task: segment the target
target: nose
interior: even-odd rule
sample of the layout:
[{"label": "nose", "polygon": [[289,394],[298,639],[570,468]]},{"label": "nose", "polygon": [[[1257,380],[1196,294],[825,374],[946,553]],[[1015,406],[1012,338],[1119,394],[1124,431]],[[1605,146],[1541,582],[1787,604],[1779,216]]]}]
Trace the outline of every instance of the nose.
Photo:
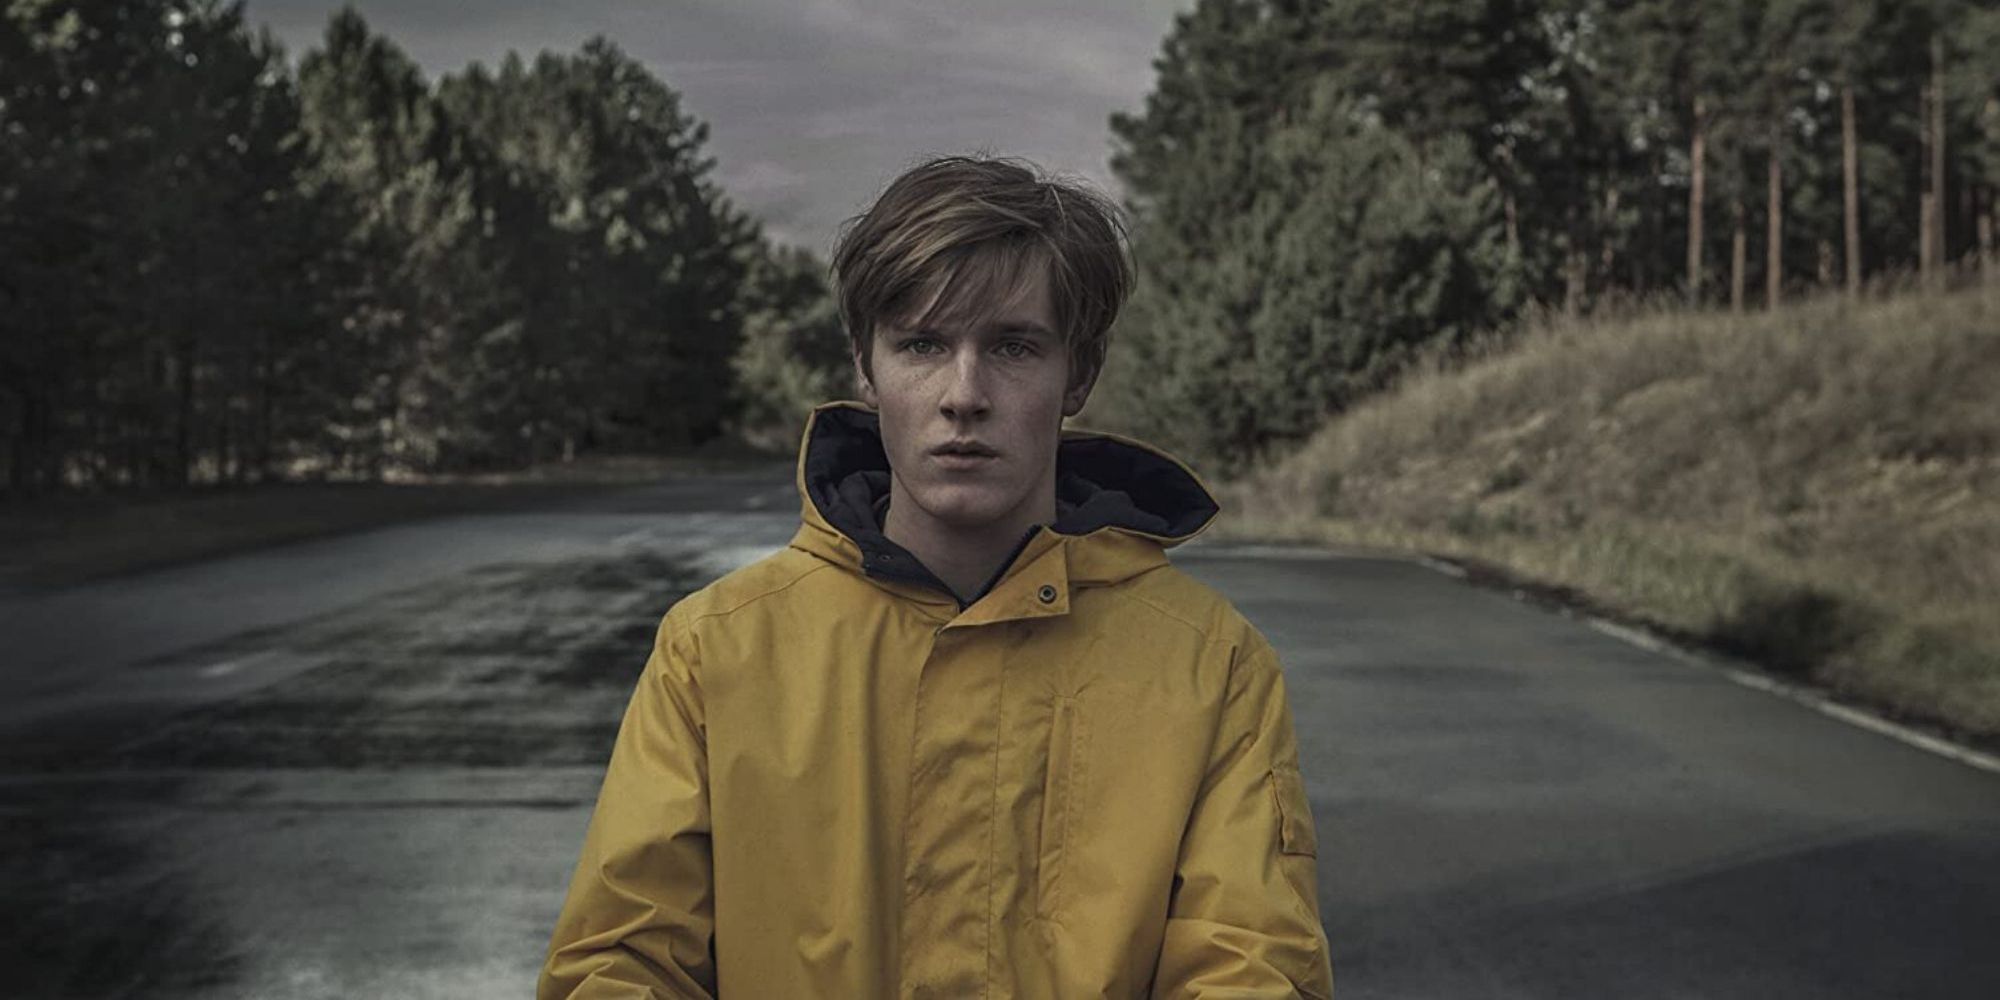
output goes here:
[{"label": "nose", "polygon": [[965,351],[953,360],[946,377],[948,381],[939,402],[941,414],[955,420],[968,420],[984,416],[991,407],[985,384],[986,376],[977,351]]}]

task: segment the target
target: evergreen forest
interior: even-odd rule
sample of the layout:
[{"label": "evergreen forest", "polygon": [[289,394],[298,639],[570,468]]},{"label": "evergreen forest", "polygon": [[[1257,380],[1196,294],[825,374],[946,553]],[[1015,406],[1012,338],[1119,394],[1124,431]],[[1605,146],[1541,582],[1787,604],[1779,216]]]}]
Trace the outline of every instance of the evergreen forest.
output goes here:
[{"label": "evergreen forest", "polygon": [[[607,38],[432,78],[350,7],[332,16],[318,44],[293,58],[237,4],[210,0],[13,0],[0,10],[0,486],[10,495],[515,468],[588,454],[680,451],[735,435],[788,444],[807,404],[848,394],[844,346],[822,259],[774,240],[728,194],[699,121],[670,84]],[[2000,3],[1982,0],[1197,0],[1160,42],[1151,92],[1107,123],[1111,167],[1131,215],[1140,279],[1092,413],[1227,473],[1295,443],[1420,360],[1546,311],[1583,316],[1640,302],[1692,310],[1768,310],[1807,296],[1911,294],[1987,276],[2000,262]]]}]

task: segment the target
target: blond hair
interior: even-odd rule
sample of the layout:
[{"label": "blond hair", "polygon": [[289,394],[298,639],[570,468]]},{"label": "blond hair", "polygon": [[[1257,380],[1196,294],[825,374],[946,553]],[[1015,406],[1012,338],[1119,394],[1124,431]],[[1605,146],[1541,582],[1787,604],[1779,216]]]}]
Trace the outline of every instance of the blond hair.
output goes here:
[{"label": "blond hair", "polygon": [[[942,322],[981,323],[1004,302],[1029,266],[1047,266],[1057,330],[1068,348],[1072,386],[1094,378],[1103,365],[1110,327],[1135,284],[1127,229],[1118,206],[1107,197],[1076,182],[1046,176],[1033,164],[1021,159],[950,155],[931,159],[897,176],[867,211],[843,224],[832,262],[841,318],[864,373],[872,380],[872,343],[877,322],[920,328]],[[940,291],[922,316],[909,315],[934,288]]]}]

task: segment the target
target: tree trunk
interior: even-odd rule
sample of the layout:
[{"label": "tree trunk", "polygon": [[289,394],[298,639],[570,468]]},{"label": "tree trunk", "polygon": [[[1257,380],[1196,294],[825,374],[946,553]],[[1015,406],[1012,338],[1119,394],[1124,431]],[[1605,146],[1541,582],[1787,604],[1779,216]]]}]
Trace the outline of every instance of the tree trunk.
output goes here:
[{"label": "tree trunk", "polygon": [[47,490],[47,478],[41,474],[47,442],[46,425],[40,418],[45,387],[35,386],[19,396],[19,423],[14,445],[10,451],[10,464],[7,477],[10,491],[19,497]]},{"label": "tree trunk", "polygon": [[128,424],[127,434],[139,443],[140,452],[136,456],[144,478],[139,484],[148,487],[159,487],[167,485],[164,433],[166,426],[166,411],[170,391],[175,382],[171,355],[167,349],[161,347],[150,351],[154,372],[148,386],[148,398],[144,401],[150,412],[159,414],[158,419],[143,426],[133,427]]},{"label": "tree trunk", "polygon": [[1929,233],[1932,244],[1930,253],[1935,275],[1941,276],[1946,260],[1947,237],[1945,223],[1945,166],[1946,162],[1944,50],[1941,33],[1934,31],[1931,40],[1932,74],[1930,112],[1930,162],[1931,222]]},{"label": "tree trunk", "polygon": [[[2000,260],[1996,260],[1996,226],[2000,226],[2000,192],[1992,183],[1983,185],[1984,198],[1982,207],[1977,217],[1976,229],[1980,258],[1980,274],[1989,280],[2000,267]],[[1990,142],[2000,139],[2000,97],[1989,96],[1984,105],[1983,112],[1986,134]]]},{"label": "tree trunk", "polygon": [[1582,212],[1573,200],[1565,211],[1566,241],[1564,261],[1564,312],[1569,315],[1577,315],[1581,311],[1586,281],[1587,257],[1583,244]]},{"label": "tree trunk", "polygon": [[1744,306],[1747,253],[1746,210],[1742,198],[1739,194],[1731,200],[1731,208],[1733,228],[1732,237],[1731,308],[1733,312],[1742,313]]},{"label": "tree trunk", "polygon": [[1604,205],[1604,217],[1600,229],[1599,270],[1607,282],[1615,281],[1614,272],[1616,261],[1616,219],[1620,202],[1620,192],[1614,181],[1608,182]]},{"label": "tree trunk", "polygon": [[[1664,276],[1657,270],[1660,257],[1658,253],[1634,253],[1627,256],[1628,265],[1631,269],[1631,281],[1633,289],[1650,289],[1660,287]],[[1663,198],[1650,195],[1644,201],[1643,210],[1645,246],[1662,247],[1665,243],[1664,225],[1666,204]],[[1663,149],[1655,145],[1650,162],[1649,177],[1660,177],[1665,175]]]},{"label": "tree trunk", "polygon": [[1861,279],[1861,261],[1858,180],[1858,145],[1856,133],[1854,86],[1850,83],[1842,87],[1843,189],[1846,293],[1851,299],[1859,296]]},{"label": "tree trunk", "polygon": [[[1958,187],[1959,199],[1959,220],[1952,228],[1962,233],[1975,234],[1975,240],[1968,250],[1976,256],[1976,234],[1977,220],[1980,214],[1979,185],[1973,177],[1961,177]],[[1970,264],[1976,267],[1978,262],[1974,259]]]},{"label": "tree trunk", "polygon": [[1693,125],[1690,146],[1691,184],[1689,193],[1686,291],[1690,304],[1699,304],[1702,281],[1703,233],[1705,186],[1705,173],[1706,109],[1702,98],[1696,97],[1693,110]]},{"label": "tree trunk", "polygon": [[1767,173],[1766,308],[1775,311],[1781,299],[1783,277],[1782,210],[1783,185],[1782,170],[1781,128],[1774,124],[1771,130],[1770,143],[1767,154],[1768,168]]},{"label": "tree trunk", "polygon": [[1923,280],[1927,283],[1934,279],[1936,270],[1934,232],[1936,227],[1936,206],[1932,193],[1926,190],[1920,197],[1920,249],[1919,270]]},{"label": "tree trunk", "polygon": [[188,333],[182,340],[176,372],[178,402],[175,429],[175,460],[171,473],[173,485],[183,487],[191,484],[195,461],[193,436],[196,350],[194,336]]},{"label": "tree trunk", "polygon": [[1979,268],[1982,279],[1989,279],[1993,277],[1996,267],[2000,267],[2000,261],[1995,260],[1995,216],[2000,213],[2000,207],[1996,207],[1996,192],[1992,186],[1985,186],[1983,204],[1977,216],[1976,227],[1979,252]]},{"label": "tree trunk", "polygon": [[1933,232],[1934,224],[1934,200],[1928,174],[1933,142],[1930,111],[1932,100],[1929,82],[1919,88],[1920,99],[1919,130],[1921,164],[1920,169],[1924,176],[1919,195],[1919,274],[1926,283],[1930,280],[1935,269]]}]

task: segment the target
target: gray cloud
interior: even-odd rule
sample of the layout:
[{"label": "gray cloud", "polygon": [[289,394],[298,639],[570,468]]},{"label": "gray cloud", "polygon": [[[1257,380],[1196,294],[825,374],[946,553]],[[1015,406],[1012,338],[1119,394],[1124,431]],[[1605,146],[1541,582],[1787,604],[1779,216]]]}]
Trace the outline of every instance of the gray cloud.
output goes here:
[{"label": "gray cloud", "polygon": [[[763,217],[772,236],[827,252],[839,221],[861,210],[896,171],[927,154],[976,150],[1023,156],[1115,191],[1108,169],[1110,113],[1138,108],[1152,81],[1151,63],[1175,14],[1192,0],[1126,0],[1074,5],[1045,0],[988,3],[836,0],[610,0],[556,5],[518,0],[471,5],[407,0],[355,4],[376,29],[389,35],[434,77],[477,61],[493,64],[508,51],[573,50],[591,35],[604,34],[683,94],[686,109],[709,123],[717,180],[739,204]],[[336,0],[250,0],[249,18],[269,25],[296,56],[318,41]]]}]

